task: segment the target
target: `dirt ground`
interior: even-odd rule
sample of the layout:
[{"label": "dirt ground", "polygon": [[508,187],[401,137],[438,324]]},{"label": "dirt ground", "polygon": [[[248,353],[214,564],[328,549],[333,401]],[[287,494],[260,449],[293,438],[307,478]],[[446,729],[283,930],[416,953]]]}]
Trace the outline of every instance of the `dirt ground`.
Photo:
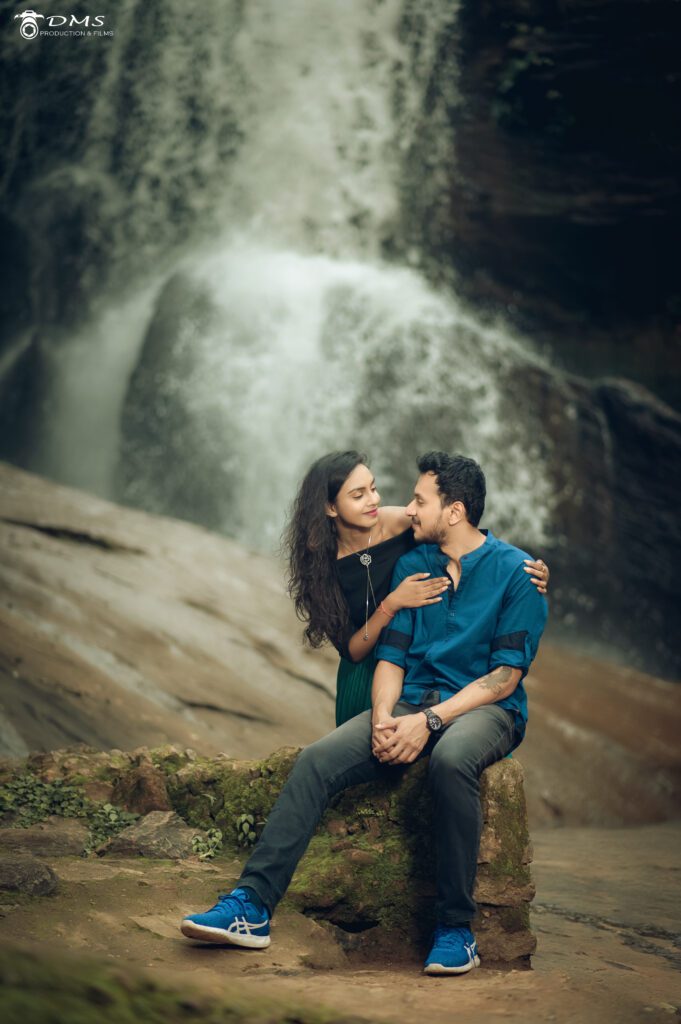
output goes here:
[{"label": "dirt ground", "polygon": [[324,927],[282,906],[273,923],[273,943],[267,951],[250,951],[194,943],[181,936],[177,925],[183,913],[206,909],[237,875],[238,861],[170,863],[144,860],[59,858],[50,862],[62,881],[56,895],[14,904],[6,893],[1,901],[0,940],[93,954],[120,967],[129,964],[152,973],[158,981],[220,996],[225,985],[266,996],[328,1006],[343,1015],[354,1014],[373,1021],[408,1021],[427,1016],[430,1022],[561,1021],[594,1024],[642,1021],[670,1021],[681,1017],[681,907],[680,877],[681,822],[628,829],[572,828],[534,831],[536,895],[531,919],[539,942],[531,971],[504,972],[482,968],[460,978],[431,978],[421,974],[421,960],[412,954],[400,962],[353,962]]}]

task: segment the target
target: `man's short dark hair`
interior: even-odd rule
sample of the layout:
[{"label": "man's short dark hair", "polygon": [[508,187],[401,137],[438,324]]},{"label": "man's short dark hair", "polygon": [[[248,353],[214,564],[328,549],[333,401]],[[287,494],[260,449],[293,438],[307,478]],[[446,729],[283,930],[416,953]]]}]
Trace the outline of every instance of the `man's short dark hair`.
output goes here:
[{"label": "man's short dark hair", "polygon": [[484,511],[486,492],[486,484],[484,474],[480,466],[474,460],[458,454],[454,455],[439,451],[432,451],[417,458],[417,465],[421,474],[432,472],[435,476],[443,507],[457,501],[464,505],[468,522],[474,526],[478,525]]}]

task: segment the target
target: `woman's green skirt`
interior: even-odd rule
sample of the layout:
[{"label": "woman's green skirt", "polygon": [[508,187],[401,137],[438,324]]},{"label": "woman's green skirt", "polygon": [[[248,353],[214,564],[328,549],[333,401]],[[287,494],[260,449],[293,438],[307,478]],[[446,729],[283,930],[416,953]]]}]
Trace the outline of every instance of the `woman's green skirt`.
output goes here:
[{"label": "woman's green skirt", "polygon": [[367,657],[360,662],[352,662],[341,657],[337,674],[336,707],[336,725],[339,726],[348,720],[366,710],[371,708],[371,692],[373,676],[376,663],[374,649]]}]

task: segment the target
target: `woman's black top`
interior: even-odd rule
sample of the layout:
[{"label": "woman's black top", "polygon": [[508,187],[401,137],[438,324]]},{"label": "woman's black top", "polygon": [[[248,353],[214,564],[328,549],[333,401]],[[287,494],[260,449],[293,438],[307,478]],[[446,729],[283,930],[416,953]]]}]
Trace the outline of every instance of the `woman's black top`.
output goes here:
[{"label": "woman's black top", "polygon": [[[342,656],[349,657],[347,646],[353,633],[365,625],[366,617],[367,568],[362,564],[359,557],[364,550],[359,551],[336,560],[336,572],[342,590],[348,604],[350,620],[353,628],[342,647],[336,647]],[[370,547],[369,550],[372,560],[369,570],[376,606],[389,594],[393,570],[398,559],[404,554],[412,550],[415,545],[412,528],[408,527],[404,532]],[[375,611],[370,588],[369,593],[369,618]]]}]

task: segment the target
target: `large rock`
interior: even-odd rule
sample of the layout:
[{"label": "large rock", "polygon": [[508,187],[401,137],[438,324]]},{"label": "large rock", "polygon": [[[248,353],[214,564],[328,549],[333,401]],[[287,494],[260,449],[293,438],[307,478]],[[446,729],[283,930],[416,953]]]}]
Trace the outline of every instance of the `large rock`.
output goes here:
[{"label": "large rock", "polygon": [[146,815],[152,811],[167,811],[172,809],[168,795],[164,774],[153,765],[149,756],[143,754],[138,757],[138,763],[120,777],[112,791],[111,798],[113,802],[141,815]]},{"label": "large rock", "polygon": [[[297,909],[329,921],[353,937],[352,945],[360,943],[393,952],[406,942],[425,949],[434,924],[434,865],[426,762],[383,782],[347,790],[329,813],[300,865],[287,896]],[[481,840],[475,896],[479,911],[474,925],[484,962],[525,965],[537,945],[529,927],[529,905],[535,893],[529,870],[530,852],[521,767],[517,761],[505,760],[489,768],[482,776],[481,797],[484,826]]]},{"label": "large rock", "polygon": [[[296,908],[342,929],[354,946],[361,942],[393,952],[406,942],[423,946],[433,925],[434,875],[425,761],[404,772],[399,772],[384,782],[348,789],[327,813],[295,875],[286,899]],[[476,924],[481,951],[487,962],[525,964],[535,948],[535,940],[529,928],[529,904],[534,894],[529,868],[530,854],[522,770],[517,760],[506,760],[489,768],[482,776],[481,797],[484,822],[480,851],[476,897],[480,907]],[[284,748],[262,762],[237,762],[226,758],[185,762],[177,754],[163,762],[172,801],[187,820],[201,827],[220,827],[227,843],[234,851],[256,839],[299,751]],[[254,820],[254,827],[244,836],[242,822],[245,814]]]},{"label": "large rock", "polygon": [[[207,368],[214,339],[229,330],[224,313],[206,285],[178,273],[170,278],[160,294],[128,386],[121,414],[121,442],[115,494],[123,502],[152,512],[170,514],[222,532],[228,522],[233,534],[242,524],[235,521],[236,511],[234,496],[241,482],[241,466],[231,450],[231,439],[239,428],[238,417],[219,387],[206,390],[206,380],[218,371]],[[255,340],[247,336],[240,340],[241,347]]]},{"label": "large rock", "polygon": [[[0,463],[0,590],[4,598],[0,613],[0,753],[15,756],[60,749],[81,740],[101,750],[176,742],[214,755],[226,749],[233,757],[262,756],[288,740],[308,744],[333,725],[334,658],[329,654],[306,651],[299,642],[300,628],[273,561],[177,519],[162,521]],[[36,634],[49,637],[49,645],[36,642]]]},{"label": "large rock", "polygon": [[58,883],[58,877],[49,866],[36,858],[29,855],[14,854],[0,856],[0,891],[18,892],[33,896],[49,895],[56,890]]}]

